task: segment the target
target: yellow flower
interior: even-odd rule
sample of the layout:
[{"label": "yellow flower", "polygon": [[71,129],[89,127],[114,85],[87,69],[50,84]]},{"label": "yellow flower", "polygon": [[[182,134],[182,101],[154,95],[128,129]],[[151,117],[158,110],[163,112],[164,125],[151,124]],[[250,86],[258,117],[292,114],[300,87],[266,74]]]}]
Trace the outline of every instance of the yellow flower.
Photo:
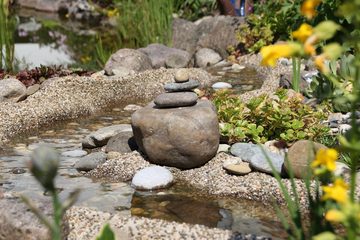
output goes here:
[{"label": "yellow flower", "polygon": [[344,218],[346,217],[345,214],[341,211],[334,209],[332,209],[327,212],[326,211],[325,218],[328,221],[337,222],[341,222],[346,219]]},{"label": "yellow flower", "polygon": [[260,64],[274,67],[276,65],[276,61],[281,57],[285,57],[286,58],[291,57],[295,50],[290,44],[278,44],[276,45],[272,45],[266,46],[261,48],[260,52],[262,56],[262,60]]},{"label": "yellow flower", "polygon": [[326,200],[330,199],[334,200],[339,203],[346,203],[348,199],[347,188],[348,190],[348,185],[340,178],[339,178],[335,180],[335,182],[330,186],[323,186],[322,188],[325,194],[323,195],[322,200]]},{"label": "yellow flower", "polygon": [[110,18],[116,16],[120,15],[119,14],[118,9],[114,8],[116,9],[110,10],[107,11],[107,16]]},{"label": "yellow flower", "polygon": [[334,171],[336,168],[336,163],[335,163],[338,157],[338,152],[334,149],[319,149],[316,155],[316,156],[315,160],[311,163],[311,167],[314,168],[318,167],[319,166],[325,166],[327,170],[332,171]]},{"label": "yellow flower", "polygon": [[302,5],[301,8],[301,13],[306,17],[309,19],[313,18],[316,14],[316,8],[321,2],[321,0],[305,0]]},{"label": "yellow flower", "polygon": [[304,44],[304,49],[305,53],[311,56],[314,56],[316,54],[316,50],[314,44],[316,44],[317,40],[318,40],[316,36],[314,35],[312,35],[308,38],[307,38]]},{"label": "yellow flower", "polygon": [[309,24],[303,23],[298,30],[294,31],[292,34],[292,35],[296,40],[297,38],[300,42],[304,43],[308,37],[310,37],[313,33],[313,28]]},{"label": "yellow flower", "polygon": [[316,56],[314,59],[315,66],[321,71],[321,72],[326,73],[328,70],[325,64],[325,60],[326,60],[325,56],[322,54],[323,55]]}]

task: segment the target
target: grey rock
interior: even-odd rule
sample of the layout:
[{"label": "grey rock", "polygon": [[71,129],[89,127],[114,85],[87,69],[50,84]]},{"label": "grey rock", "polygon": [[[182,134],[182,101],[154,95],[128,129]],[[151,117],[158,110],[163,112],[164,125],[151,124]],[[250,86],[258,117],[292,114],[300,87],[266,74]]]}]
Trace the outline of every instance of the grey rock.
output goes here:
[{"label": "grey rock", "polygon": [[118,152],[122,153],[131,152],[138,149],[135,139],[134,139],[132,131],[127,131],[125,132],[121,132],[114,136],[110,138],[106,146],[105,152]]},{"label": "grey rock", "polygon": [[126,111],[135,111],[142,108],[143,107],[138,105],[132,104],[130,104],[124,107],[125,112]]},{"label": "grey rock", "polygon": [[105,65],[104,71],[105,70],[105,75],[115,75],[115,74],[117,70],[118,69],[122,70],[119,72],[123,72],[126,68],[130,74],[131,70],[135,72],[141,72],[147,70],[152,69],[151,61],[149,57],[145,54],[143,52],[132,49],[128,49],[124,48],[126,49],[121,49],[119,50],[115,53],[111,55],[111,56]]},{"label": "grey rock", "polygon": [[232,155],[239,157],[244,161],[246,162],[250,162],[253,155],[262,153],[262,150],[260,146],[255,144],[249,143],[236,143],[231,146],[230,151]]},{"label": "grey rock", "polygon": [[218,147],[217,153],[222,152],[228,152],[230,148],[230,145],[226,144],[219,144],[219,149]]},{"label": "grey rock", "polygon": [[250,164],[251,167],[259,171],[266,173],[272,173],[272,170],[270,165],[268,161],[270,161],[274,167],[276,172],[280,174],[282,173],[282,168],[284,161],[284,157],[278,154],[265,150],[265,155],[263,152],[259,153],[257,153],[251,157]]},{"label": "grey rock", "polygon": [[195,55],[195,62],[196,66],[203,68],[214,65],[222,60],[221,56],[218,53],[211,49],[207,48],[203,48],[199,50],[198,50]]},{"label": "grey rock", "polygon": [[296,142],[289,148],[288,153],[288,163],[284,163],[284,169],[288,174],[289,172],[289,168],[288,164],[290,164],[295,177],[298,178],[303,178],[304,176],[307,172],[309,166],[309,162],[310,162],[315,158],[316,152],[320,149],[326,149],[327,147],[319,143],[314,142],[307,140],[300,140]]},{"label": "grey rock", "polygon": [[187,82],[189,79],[189,74],[188,70],[183,68],[184,69],[178,69],[180,70],[176,71],[175,76],[174,75],[175,82],[180,83]]},{"label": "grey rock", "polygon": [[31,86],[29,86],[26,90],[26,95],[29,96],[33,94],[39,90],[40,88],[40,84],[35,84]]},{"label": "grey rock", "polygon": [[140,190],[149,190],[162,189],[167,187],[172,184],[174,178],[173,177],[171,172],[165,168],[164,167],[156,166],[151,166],[145,168],[141,170],[136,173],[135,174],[132,180],[132,186]]},{"label": "grey rock", "polygon": [[341,113],[331,113],[330,115],[329,113],[328,120],[331,124],[331,122],[337,123],[341,123],[343,119],[343,114]]},{"label": "grey rock", "polygon": [[171,166],[183,169],[188,169],[198,167],[204,164],[214,157],[217,151],[219,143],[219,132],[217,116],[214,105],[209,100],[199,100],[196,105],[190,107],[180,108],[172,108],[156,109],[152,103],[145,107],[135,112],[132,116],[132,125],[135,139],[138,145],[140,150],[148,156],[150,162],[161,165]]},{"label": "grey rock", "polygon": [[184,56],[176,54],[172,54],[167,57],[165,61],[165,64],[167,68],[184,68],[190,66],[192,66],[191,57],[187,56]]},{"label": "grey rock", "polygon": [[346,173],[350,173],[351,170],[350,170],[349,166],[342,162],[336,162],[336,168],[334,172],[335,176],[342,176]]},{"label": "grey rock", "polygon": [[112,137],[121,132],[131,131],[131,126],[128,124],[120,124],[118,125],[114,125],[102,128],[96,131],[91,133],[84,138],[82,142],[83,149],[84,148],[92,148],[101,147],[107,144],[108,140]]},{"label": "grey rock", "polygon": [[63,152],[60,154],[65,157],[74,157],[72,158],[81,157],[87,155],[87,152],[83,150],[77,149],[76,150],[72,150]]},{"label": "grey rock", "polygon": [[178,107],[183,107],[195,105],[198,99],[197,94],[193,92],[175,92],[171,93],[165,93],[161,94],[155,98],[154,102],[156,106],[157,107],[161,108]]},{"label": "grey rock", "polygon": [[91,153],[88,155],[83,157],[76,162],[74,167],[79,171],[89,171],[95,168],[99,165],[105,162],[107,158],[107,156],[105,153],[101,152],[93,152],[95,153]]},{"label": "grey rock", "polygon": [[229,83],[225,82],[217,82],[213,84],[212,87],[214,90],[225,89],[231,89],[232,87],[233,86]]},{"label": "grey rock", "polygon": [[46,12],[58,12],[59,10],[60,5],[62,1],[60,0],[17,0],[16,3],[20,6],[25,8],[29,8],[38,10]]},{"label": "grey rock", "polygon": [[168,83],[164,85],[164,87],[165,91],[169,92],[173,92],[186,91],[191,90],[198,87],[200,85],[199,81],[195,80],[189,80],[189,81],[181,83]]},{"label": "grey rock", "polygon": [[175,58],[182,59],[184,63],[184,67],[186,67],[190,61],[191,57],[191,55],[187,52],[183,50],[179,49],[173,48],[168,47],[162,44],[154,43],[156,44],[151,44],[144,48],[141,48],[137,50],[140,51],[144,53],[149,57],[151,61],[152,67],[156,69],[161,67],[165,67],[166,65],[166,60],[169,58]]},{"label": "grey rock", "polygon": [[20,82],[19,80],[11,78],[6,79],[0,80],[0,102],[10,102],[14,103],[23,100],[26,96],[26,89],[25,85]]},{"label": "grey rock", "polygon": [[173,19],[172,33],[173,31],[172,38],[172,43],[173,47],[187,51],[191,55],[195,54],[197,44],[199,37],[198,31],[197,30],[198,26],[193,23],[193,22],[178,18]]},{"label": "grey rock", "polygon": [[238,72],[244,69],[246,67],[243,65],[235,64],[234,63],[231,67],[232,70]]},{"label": "grey rock", "polygon": [[343,134],[344,134],[352,128],[351,125],[347,124],[340,124],[338,127],[340,133]]}]

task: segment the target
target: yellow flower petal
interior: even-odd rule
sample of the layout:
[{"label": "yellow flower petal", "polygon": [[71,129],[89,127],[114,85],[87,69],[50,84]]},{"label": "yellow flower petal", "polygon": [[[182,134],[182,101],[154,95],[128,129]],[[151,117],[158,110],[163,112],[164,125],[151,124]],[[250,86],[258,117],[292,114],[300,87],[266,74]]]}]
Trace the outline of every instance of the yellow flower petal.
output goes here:
[{"label": "yellow flower petal", "polygon": [[346,203],[348,200],[348,196],[347,192],[348,186],[343,180],[343,179],[340,178],[336,180],[333,185],[329,186],[324,186],[322,187],[324,194],[322,198],[322,200],[329,200],[327,199],[333,200],[339,203]]},{"label": "yellow flower petal", "polygon": [[310,37],[313,33],[313,28],[309,24],[303,23],[298,30],[294,31],[292,34],[292,35],[296,40],[297,38],[300,42],[304,43],[308,37]]},{"label": "yellow flower petal", "polygon": [[343,214],[342,212],[338,210],[332,209],[333,210],[329,210],[325,215],[325,219],[328,221],[336,222],[340,222],[344,220],[345,218],[344,212]]},{"label": "yellow flower petal", "polygon": [[321,0],[305,0],[302,5],[301,8],[301,13],[306,17],[309,19],[313,18],[316,14],[316,8],[321,2]]},{"label": "yellow flower petal", "polygon": [[289,58],[294,52],[294,47],[289,44],[279,44],[277,45],[272,45],[263,47],[260,51],[260,53],[262,56],[262,60],[261,64],[270,66],[274,67],[276,65],[276,61],[281,57]]},{"label": "yellow flower petal", "polygon": [[319,149],[316,155],[315,160],[311,163],[311,167],[314,168],[318,167],[319,166],[324,166],[326,167],[328,171],[334,171],[336,168],[336,161],[338,157],[338,152],[334,149]]}]

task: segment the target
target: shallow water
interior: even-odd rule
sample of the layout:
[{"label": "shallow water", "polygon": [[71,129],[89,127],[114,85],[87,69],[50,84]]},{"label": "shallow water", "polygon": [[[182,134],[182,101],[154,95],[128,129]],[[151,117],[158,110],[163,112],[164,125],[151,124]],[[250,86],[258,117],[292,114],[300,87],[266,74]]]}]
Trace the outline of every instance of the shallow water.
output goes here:
[{"label": "shallow water", "polygon": [[[127,183],[109,183],[95,182],[88,178],[84,177],[73,168],[73,164],[77,161],[78,157],[71,157],[61,156],[60,173],[56,180],[56,184],[60,191],[61,199],[65,198],[74,188],[81,188],[81,193],[77,205],[93,207],[103,211],[116,212],[125,215],[132,215],[163,219],[173,221],[199,224],[242,232],[283,238],[284,234],[280,226],[279,222],[275,221],[276,217],[274,211],[260,203],[246,200],[199,195],[196,190],[177,184],[166,190],[150,192],[142,192],[136,191]],[[0,153],[0,186],[7,192],[16,196],[23,194],[35,201],[46,201],[48,198],[26,168],[26,163],[32,150],[36,148],[39,144],[46,143],[57,149],[61,153],[81,150],[81,141],[87,134],[100,128],[114,124],[129,123],[130,112],[123,111],[119,107],[91,117],[61,123],[29,135],[17,138]]]}]

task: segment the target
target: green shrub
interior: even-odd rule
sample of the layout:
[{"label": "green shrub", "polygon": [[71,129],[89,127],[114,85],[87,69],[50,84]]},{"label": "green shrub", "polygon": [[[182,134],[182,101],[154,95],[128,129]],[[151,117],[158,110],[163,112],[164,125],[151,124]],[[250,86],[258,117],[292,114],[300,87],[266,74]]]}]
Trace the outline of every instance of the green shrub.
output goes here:
[{"label": "green shrub", "polygon": [[217,8],[216,0],[186,0],[184,1],[174,0],[174,12],[178,14],[179,16],[180,17],[192,21],[196,20],[204,16],[209,15]]},{"label": "green shrub", "polygon": [[272,98],[267,95],[252,98],[246,105],[241,101],[238,96],[232,96],[226,91],[221,91],[216,93],[213,100],[217,110],[219,119],[221,126],[220,130],[222,135],[228,137],[230,142],[243,141],[251,141],[259,143],[263,143],[269,140],[274,139],[282,140],[290,142],[301,139],[316,139],[321,138],[329,134],[329,129],[320,123],[321,120],[325,120],[327,116],[326,112],[322,108],[314,109],[307,105],[303,104],[301,99],[297,97],[288,98],[286,94],[286,90],[280,88]]}]

